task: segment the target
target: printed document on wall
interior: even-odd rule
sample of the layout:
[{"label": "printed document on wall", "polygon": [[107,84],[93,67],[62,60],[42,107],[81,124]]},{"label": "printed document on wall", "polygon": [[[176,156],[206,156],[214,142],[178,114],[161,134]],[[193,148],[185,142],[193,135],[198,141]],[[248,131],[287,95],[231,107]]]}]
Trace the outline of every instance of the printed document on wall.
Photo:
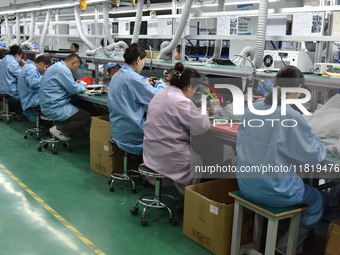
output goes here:
[{"label": "printed document on wall", "polygon": [[147,22],[147,34],[150,35],[157,35],[158,33],[158,20],[151,20]]},{"label": "printed document on wall", "polygon": [[292,36],[322,36],[323,31],[324,13],[325,12],[315,12],[313,13],[294,13],[293,18],[292,32]]},{"label": "printed document on wall", "polygon": [[334,36],[340,36],[340,12],[335,12],[333,13],[332,24],[332,31],[331,35]]},{"label": "printed document on wall", "polygon": [[266,35],[269,36],[284,36],[286,35],[287,17],[285,16],[271,16],[273,17],[268,17],[267,22],[267,28]]},{"label": "printed document on wall", "polygon": [[236,16],[219,16],[221,17],[217,17],[217,27],[216,34],[219,35],[237,35],[238,33],[238,17]]},{"label": "printed document on wall", "polygon": [[130,21],[119,21],[119,25],[118,30],[119,35],[130,35]]}]

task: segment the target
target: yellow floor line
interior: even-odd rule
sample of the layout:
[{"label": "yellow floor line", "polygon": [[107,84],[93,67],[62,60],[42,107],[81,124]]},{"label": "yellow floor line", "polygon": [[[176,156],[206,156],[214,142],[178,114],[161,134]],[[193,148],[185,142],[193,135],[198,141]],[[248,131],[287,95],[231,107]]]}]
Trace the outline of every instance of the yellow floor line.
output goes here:
[{"label": "yellow floor line", "polygon": [[1,164],[0,163],[0,168],[3,170],[16,182],[27,192],[37,201],[48,211],[65,226],[70,230],[83,242],[98,255],[106,255],[105,253],[98,248],[89,240],[82,234],[76,229],[67,221],[59,214],[52,208],[47,204],[37,195],[22,182],[15,176],[5,167]]}]

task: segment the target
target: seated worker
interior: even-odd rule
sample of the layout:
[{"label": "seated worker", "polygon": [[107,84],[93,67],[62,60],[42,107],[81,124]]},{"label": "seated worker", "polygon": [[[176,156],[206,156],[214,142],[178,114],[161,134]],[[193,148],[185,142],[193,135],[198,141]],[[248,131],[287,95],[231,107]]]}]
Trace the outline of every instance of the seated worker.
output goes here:
[{"label": "seated worker", "polygon": [[21,102],[21,105],[25,115],[30,121],[35,122],[36,112],[27,109],[31,107],[40,107],[39,100],[39,89],[42,77],[46,69],[51,65],[51,61],[49,57],[45,55],[38,55],[34,62],[28,59],[19,75],[18,82],[18,89]]},{"label": "seated worker", "polygon": [[[302,212],[297,252],[299,255],[302,251],[302,244],[310,230],[318,224],[323,214],[324,199],[321,193],[316,189],[304,183],[302,179],[294,171],[288,172],[280,171],[268,173],[248,173],[240,171],[246,167],[258,166],[287,167],[307,164],[311,166],[324,160],[326,154],[324,146],[317,136],[311,131],[311,127],[302,115],[288,104],[286,115],[281,115],[281,88],[286,87],[302,87],[304,83],[304,77],[300,70],[293,66],[287,66],[280,69],[275,78],[274,85],[278,90],[278,105],[276,109],[272,114],[266,115],[255,115],[247,109],[240,122],[245,123],[252,119],[263,120],[265,124],[262,126],[239,125],[237,136],[237,143],[236,147],[237,155],[237,178],[240,190],[243,195],[255,202],[274,207],[284,207],[299,204],[306,204],[311,208]],[[271,92],[263,101],[254,102],[254,108],[258,110],[269,110],[272,106],[273,96]],[[288,231],[281,236],[278,236],[277,250],[281,255],[286,252]],[[281,125],[281,121],[287,119],[294,119],[298,124],[294,127],[286,127]],[[287,93],[287,99],[297,99],[301,93]],[[266,123],[265,119],[276,119],[273,125]]]},{"label": "seated worker", "polygon": [[76,72],[81,63],[81,60],[77,54],[72,53],[63,61],[61,61],[49,67],[42,78],[39,93],[39,97],[41,110],[44,115],[57,121],[56,126],[51,127],[50,132],[59,139],[63,141],[66,141],[73,137],[88,133],[91,119],[91,114],[70,104],[71,96],[85,91],[86,87],[85,83],[78,81],[74,81],[72,74]]},{"label": "seated worker", "polygon": [[118,63],[114,63],[110,62],[112,63],[107,63],[106,68],[108,75],[110,75],[112,77],[115,73],[119,71],[122,65]]},{"label": "seated worker", "polygon": [[23,55],[23,52],[21,48],[17,45],[11,45],[9,54],[2,59],[0,63],[0,93],[3,93],[8,95],[11,97],[9,101],[12,102],[19,102],[20,99],[17,86],[18,77],[21,70],[18,63]]},{"label": "seated worker", "polygon": [[191,169],[190,166],[194,167],[193,161],[197,164],[201,162],[199,155],[191,151],[190,142],[190,135],[200,135],[208,131],[210,127],[210,122],[208,116],[201,114],[190,98],[196,91],[200,75],[195,69],[188,67],[184,67],[182,63],[178,62],[173,70],[170,80],[170,86],[156,94],[149,105],[147,118],[144,129],[143,158],[145,165],[151,169],[173,180],[178,190],[183,194],[185,186],[199,182],[199,179],[190,174]]},{"label": "seated worker", "polygon": [[161,81],[158,81],[154,86],[150,85],[154,83],[152,78],[145,79],[139,74],[143,68],[146,60],[146,53],[144,49],[136,43],[127,48],[124,55],[125,63],[119,71],[112,77],[108,91],[108,105],[110,112],[111,135],[119,148],[132,154],[141,155],[143,142],[145,116],[144,115],[146,107],[157,92],[165,88],[165,84]]},{"label": "seated worker", "polygon": [[70,47],[70,51],[76,52],[79,51],[79,44],[75,43],[72,43]]},{"label": "seated worker", "polygon": [[[73,76],[75,79],[76,80],[81,80],[79,79],[83,78],[85,69],[86,67],[86,62],[85,60],[81,60],[81,64],[77,71],[77,72],[74,73]],[[79,45],[76,43],[72,43],[70,47],[70,50],[78,54],[79,50]]]},{"label": "seated worker", "polygon": [[[175,60],[180,60],[180,46],[178,45],[175,49]],[[163,71],[164,79],[167,81],[171,80],[170,79],[170,75],[169,70],[165,70]]]}]

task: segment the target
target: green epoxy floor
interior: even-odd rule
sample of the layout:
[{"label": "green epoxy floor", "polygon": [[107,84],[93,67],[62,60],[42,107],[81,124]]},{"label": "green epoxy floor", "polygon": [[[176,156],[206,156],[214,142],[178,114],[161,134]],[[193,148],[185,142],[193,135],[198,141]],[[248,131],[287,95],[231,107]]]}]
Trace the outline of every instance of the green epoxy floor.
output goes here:
[{"label": "green epoxy floor", "polygon": [[[77,139],[70,142],[74,150],[71,154],[58,145],[58,155],[53,155],[50,151],[43,149],[42,153],[36,150],[38,142],[33,136],[25,140],[23,134],[26,128],[31,125],[28,121],[7,123],[0,121],[0,163],[61,216],[105,254],[117,254],[121,255],[130,254],[212,254],[187,238],[182,234],[183,219],[179,216],[180,226],[173,226],[169,224],[166,211],[153,211],[148,215],[149,225],[145,227],[140,226],[140,215],[132,216],[129,211],[140,194],[152,192],[153,188],[144,186],[139,182],[137,188],[138,194],[132,194],[129,185],[116,182],[116,192],[110,194],[107,178],[90,171],[90,164],[89,139]],[[0,254],[9,255],[34,255],[47,254],[52,255],[95,254],[100,252],[91,249],[28,193],[0,167]],[[176,196],[183,204],[183,199],[174,188],[165,190]]]},{"label": "green epoxy floor", "polygon": [[[61,145],[57,145],[58,155],[53,155],[50,150],[37,151],[38,141],[33,137],[29,137],[26,141],[23,137],[24,132],[31,124],[27,121],[7,123],[0,121],[0,163],[14,175],[48,205],[77,230],[98,249],[95,251],[82,241],[5,172],[0,167],[0,255],[81,255],[94,254],[121,255],[142,254],[155,255],[198,254],[202,255],[212,254],[189,239],[182,235],[183,219],[179,216],[180,226],[173,226],[169,224],[166,211],[153,211],[148,215],[149,225],[145,227],[140,226],[140,215],[132,216],[129,211],[134,205],[139,194],[154,192],[152,187],[145,188],[141,183],[137,183],[138,194],[131,194],[130,186],[120,182],[115,183],[116,192],[110,194],[107,178],[90,171],[90,164],[89,139],[74,139],[70,143],[74,150],[70,153],[64,150]],[[306,243],[303,255],[319,255],[324,253],[328,224],[322,224],[313,234]],[[164,190],[174,195],[183,203],[183,197],[173,188]]]}]

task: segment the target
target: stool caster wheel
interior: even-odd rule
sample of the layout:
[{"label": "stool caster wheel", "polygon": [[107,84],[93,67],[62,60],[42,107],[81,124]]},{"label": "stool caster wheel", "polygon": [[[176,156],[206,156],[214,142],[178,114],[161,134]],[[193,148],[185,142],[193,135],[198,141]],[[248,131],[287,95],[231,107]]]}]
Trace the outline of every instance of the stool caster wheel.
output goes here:
[{"label": "stool caster wheel", "polygon": [[25,134],[24,139],[27,139],[27,135],[26,136]]},{"label": "stool caster wheel", "polygon": [[40,148],[39,146],[37,149],[38,152],[41,152],[42,150],[41,146]]},{"label": "stool caster wheel", "polygon": [[57,154],[59,152],[57,150],[53,149],[52,152],[53,154]]},{"label": "stool caster wheel", "polygon": [[6,123],[9,124],[10,122],[8,119]]},{"label": "stool caster wheel", "polygon": [[30,136],[33,136],[33,133],[30,133]]},{"label": "stool caster wheel", "polygon": [[114,192],[114,190],[115,192],[114,187],[111,187],[109,191],[112,192]]},{"label": "stool caster wheel", "polygon": [[173,218],[169,219],[170,224],[173,226],[177,226],[179,224],[177,219],[176,218]]},{"label": "stool caster wheel", "polygon": [[138,213],[139,208],[138,207],[134,207],[130,209],[130,213],[133,215],[137,215]]},{"label": "stool caster wheel", "polygon": [[42,140],[38,137],[35,139],[38,141]]},{"label": "stool caster wheel", "polygon": [[42,146],[45,148],[48,148],[48,143],[46,143]]},{"label": "stool caster wheel", "polygon": [[134,194],[138,193],[137,192],[136,189],[133,189],[132,192]]},{"label": "stool caster wheel", "polygon": [[108,185],[112,184],[111,183],[111,180],[108,180]]},{"label": "stool caster wheel", "polygon": [[148,224],[148,222],[146,218],[144,217],[145,218],[141,218],[141,225],[143,226],[147,226]]},{"label": "stool caster wheel", "polygon": [[66,148],[68,147],[68,144],[65,142],[63,142],[62,145],[65,149]]}]

